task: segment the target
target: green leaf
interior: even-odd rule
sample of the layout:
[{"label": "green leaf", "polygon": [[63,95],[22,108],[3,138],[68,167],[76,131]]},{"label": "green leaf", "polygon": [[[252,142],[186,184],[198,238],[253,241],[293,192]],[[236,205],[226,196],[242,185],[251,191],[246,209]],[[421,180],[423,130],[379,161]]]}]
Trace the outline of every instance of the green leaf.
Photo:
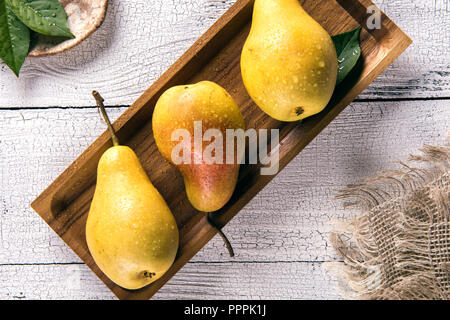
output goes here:
[{"label": "green leaf", "polygon": [[357,27],[357,28],[351,31],[336,35],[332,37],[333,42],[335,46],[338,59],[338,72],[337,81],[336,85],[340,84],[349,73],[355,66],[358,60],[361,55],[361,50],[359,42],[359,38],[361,27]]},{"label": "green leaf", "polygon": [[62,36],[70,38],[76,38],[70,31],[67,24],[67,16],[63,7],[58,0],[6,0],[7,3],[16,16],[27,26],[34,31],[45,35],[56,36]]},{"label": "green leaf", "polygon": [[18,77],[22,65],[28,53],[30,41],[30,37],[29,30],[14,14],[6,4],[5,0],[0,0],[0,57]]}]

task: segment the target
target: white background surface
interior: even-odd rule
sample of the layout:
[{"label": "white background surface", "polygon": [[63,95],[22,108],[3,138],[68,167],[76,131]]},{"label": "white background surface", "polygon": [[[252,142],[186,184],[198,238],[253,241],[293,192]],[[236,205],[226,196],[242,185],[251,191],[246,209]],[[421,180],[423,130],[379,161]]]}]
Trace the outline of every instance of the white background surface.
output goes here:
[{"label": "white background surface", "polygon": [[[323,262],[338,259],[328,243],[329,220],[333,218],[349,218],[357,212],[342,209],[341,203],[332,198],[345,185],[375,175],[378,170],[398,167],[393,161],[405,158],[424,144],[443,144],[450,130],[449,23],[449,4],[447,0],[376,0],[377,4],[414,40],[413,45],[338,117],[257,196],[224,228],[235,249],[236,257],[229,257],[218,235],[204,248],[167,284],[155,295],[154,299],[216,299],[338,299],[337,280],[322,268]],[[111,0],[105,22],[100,29],[78,47],[57,56],[27,60],[18,79],[4,65],[0,66],[0,299],[114,299],[113,295],[29,206],[30,202],[94,140],[105,128],[99,120],[90,92],[97,88],[105,98],[111,118],[115,119],[223,13],[233,4],[233,0]]]}]

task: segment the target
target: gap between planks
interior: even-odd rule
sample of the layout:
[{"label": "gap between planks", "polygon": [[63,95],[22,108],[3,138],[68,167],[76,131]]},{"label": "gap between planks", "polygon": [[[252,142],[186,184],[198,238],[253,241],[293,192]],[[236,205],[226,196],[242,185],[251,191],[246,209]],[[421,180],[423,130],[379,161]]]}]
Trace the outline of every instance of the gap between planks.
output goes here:
[{"label": "gap between planks", "polygon": [[[398,97],[400,98],[370,98],[356,99],[350,104],[357,103],[384,102],[397,102],[420,101],[445,101],[450,100],[450,97],[430,97],[426,98],[424,97],[404,98]],[[58,106],[36,107],[6,107],[0,108],[0,112],[3,111],[9,111],[32,110],[50,110],[54,109],[59,110],[84,109],[92,109],[99,108],[95,105],[90,106]],[[106,108],[127,108],[131,105],[105,105]]]},{"label": "gap between planks", "polygon": [[[341,260],[283,260],[261,261],[253,260],[255,261],[249,260],[213,260],[211,261],[189,261],[190,264],[227,264],[231,263],[242,264],[273,264],[284,263],[286,264],[295,263],[320,264],[328,262],[335,262]],[[0,264],[0,267],[15,266],[49,266],[82,265],[86,264],[83,262],[57,262],[55,263],[12,263]]]}]

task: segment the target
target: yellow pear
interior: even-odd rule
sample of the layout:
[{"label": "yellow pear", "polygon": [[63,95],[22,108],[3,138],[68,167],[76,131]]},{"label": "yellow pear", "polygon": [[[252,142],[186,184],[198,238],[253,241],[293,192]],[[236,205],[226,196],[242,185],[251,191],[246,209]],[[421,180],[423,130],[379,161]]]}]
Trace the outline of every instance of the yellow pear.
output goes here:
[{"label": "yellow pear", "polygon": [[249,94],[256,104],[266,113],[275,119],[282,121],[296,121],[318,113],[328,104],[335,87],[337,75],[337,57],[334,45],[329,35],[302,7],[297,0],[255,0],[251,30],[242,50],[241,61],[241,71],[244,84]]},{"label": "yellow pear", "polygon": [[[245,130],[245,123],[242,115],[237,105],[227,91],[216,83],[209,81],[202,81],[195,84],[177,86],[170,88],[162,94],[157,103],[153,115],[152,124],[155,141],[161,154],[179,170],[183,177],[187,196],[192,205],[199,211],[210,212],[216,211],[223,207],[231,197],[236,186],[240,164],[243,154],[236,155],[233,161],[227,161],[226,134],[226,129],[238,129]],[[217,151],[217,162],[207,161],[204,155],[211,143],[205,143],[199,148],[195,149],[195,138],[202,140],[208,129],[216,130],[222,135],[221,157]],[[173,134],[179,129],[186,130],[189,147],[183,152],[189,161],[175,163],[173,158],[174,150],[179,143],[178,139],[173,139]],[[201,126],[198,130],[201,136],[197,136],[195,125],[201,122]]]},{"label": "yellow pear", "polygon": [[91,254],[99,268],[116,284],[127,289],[139,289],[153,282],[162,276],[170,267],[175,259],[179,242],[178,228],[174,217],[164,199],[150,181],[137,156],[131,148],[119,145],[103,107],[102,100],[98,93],[94,92],[95,96],[112,135],[114,146],[106,150],[100,159],[98,166],[97,182],[86,225],[86,240]]}]

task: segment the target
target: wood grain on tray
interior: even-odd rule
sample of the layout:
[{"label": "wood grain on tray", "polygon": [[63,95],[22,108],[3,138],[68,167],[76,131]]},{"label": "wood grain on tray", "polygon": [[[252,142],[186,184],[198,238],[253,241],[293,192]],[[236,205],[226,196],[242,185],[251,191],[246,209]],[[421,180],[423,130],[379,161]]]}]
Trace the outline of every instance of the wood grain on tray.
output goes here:
[{"label": "wood grain on tray", "polygon": [[[75,161],[33,202],[32,206],[42,217],[120,299],[148,299],[215,235],[215,231],[209,226],[203,213],[195,211],[187,200],[182,179],[178,172],[163,159],[157,149],[152,136],[151,119],[154,106],[160,95],[171,86],[203,80],[213,81],[224,87],[233,97],[240,107],[246,121],[246,128],[278,128],[280,132],[280,170],[285,166],[329,123],[393,61],[407,48],[411,41],[388,17],[382,14],[382,28],[378,30],[366,30],[367,8],[373,2],[366,0],[341,0],[301,1],[305,9],[332,35],[346,31],[362,24],[361,43],[363,62],[360,76],[351,88],[337,92],[329,105],[323,112],[300,123],[285,123],[274,120],[263,113],[249,98],[242,83],[239,64],[242,46],[249,31],[253,1],[243,0],[235,4],[132,105],[113,123],[120,140],[135,150],[150,178],[171,207],[180,229],[180,246],[175,263],[163,277],[151,285],[136,291],[125,290],[112,283],[96,266],[86,246],[84,228],[95,186],[97,164],[101,155],[111,144],[108,133],[103,134]],[[230,202],[216,214],[216,223],[224,225],[254,196],[271,180],[274,176],[260,176],[260,165],[242,165],[238,184]]]}]

